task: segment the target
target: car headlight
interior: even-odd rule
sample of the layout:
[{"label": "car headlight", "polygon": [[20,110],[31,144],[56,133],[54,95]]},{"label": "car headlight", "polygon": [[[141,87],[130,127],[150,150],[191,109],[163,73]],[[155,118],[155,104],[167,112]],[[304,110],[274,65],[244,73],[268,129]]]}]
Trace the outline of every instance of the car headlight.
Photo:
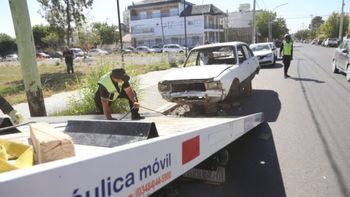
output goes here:
[{"label": "car headlight", "polygon": [[159,83],[158,86],[158,90],[162,92],[170,90],[170,88],[169,84],[167,84]]},{"label": "car headlight", "polygon": [[221,89],[222,87],[222,83],[217,81],[213,81],[215,82],[211,82],[205,83],[205,87],[207,90],[212,89]]}]

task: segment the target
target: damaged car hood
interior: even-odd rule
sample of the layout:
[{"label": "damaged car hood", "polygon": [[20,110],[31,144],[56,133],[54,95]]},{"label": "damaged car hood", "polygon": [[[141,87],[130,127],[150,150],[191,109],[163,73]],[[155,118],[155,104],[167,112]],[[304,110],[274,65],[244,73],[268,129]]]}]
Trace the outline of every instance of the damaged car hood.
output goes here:
[{"label": "damaged car hood", "polygon": [[213,78],[214,78],[218,76],[224,71],[230,67],[235,66],[237,65],[204,65],[202,66],[195,66],[182,68],[174,71],[166,75],[162,78],[162,81],[186,80],[206,79]]}]

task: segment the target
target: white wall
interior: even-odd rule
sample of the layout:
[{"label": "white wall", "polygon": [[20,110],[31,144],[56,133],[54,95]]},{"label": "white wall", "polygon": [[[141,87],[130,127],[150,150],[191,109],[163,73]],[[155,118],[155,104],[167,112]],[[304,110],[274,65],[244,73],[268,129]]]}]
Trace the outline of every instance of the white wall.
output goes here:
[{"label": "white wall", "polygon": [[[159,18],[152,18],[154,19],[137,20],[131,21],[130,25],[132,29],[138,29],[140,30],[145,29],[149,29],[147,30],[153,29],[153,33],[147,33],[135,34],[132,32],[134,38],[155,37],[160,37],[162,36],[161,19]],[[163,27],[164,35],[165,37],[172,36],[182,36],[184,33],[184,18],[182,17],[177,16],[173,16],[171,17],[163,17]],[[187,34],[202,34],[203,30],[203,16],[190,16],[192,17],[187,17]]]}]

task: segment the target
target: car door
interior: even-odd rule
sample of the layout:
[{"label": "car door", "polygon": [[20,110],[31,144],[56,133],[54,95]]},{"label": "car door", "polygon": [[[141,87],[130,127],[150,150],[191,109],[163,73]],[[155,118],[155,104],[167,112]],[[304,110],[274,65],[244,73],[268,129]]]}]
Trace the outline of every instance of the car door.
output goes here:
[{"label": "car door", "polygon": [[238,45],[237,48],[238,66],[237,71],[236,73],[238,78],[241,84],[245,79],[247,79],[249,75],[249,67],[250,63],[249,56],[247,58],[247,54],[245,52],[244,45]]},{"label": "car door", "polygon": [[343,70],[345,69],[348,62],[349,53],[350,49],[350,42],[348,41],[346,41],[343,46],[342,49],[341,47],[338,53],[339,57],[338,58],[338,62],[337,64],[340,69]]}]

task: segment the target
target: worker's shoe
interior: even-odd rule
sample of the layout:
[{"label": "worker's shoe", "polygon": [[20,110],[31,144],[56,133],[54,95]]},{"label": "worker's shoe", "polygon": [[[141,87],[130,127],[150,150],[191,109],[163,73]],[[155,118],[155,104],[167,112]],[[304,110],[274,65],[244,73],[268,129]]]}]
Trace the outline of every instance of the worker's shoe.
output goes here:
[{"label": "worker's shoe", "polygon": [[134,120],[140,120],[145,118],[146,117],[142,116],[138,113],[134,113],[131,115],[131,119]]}]

